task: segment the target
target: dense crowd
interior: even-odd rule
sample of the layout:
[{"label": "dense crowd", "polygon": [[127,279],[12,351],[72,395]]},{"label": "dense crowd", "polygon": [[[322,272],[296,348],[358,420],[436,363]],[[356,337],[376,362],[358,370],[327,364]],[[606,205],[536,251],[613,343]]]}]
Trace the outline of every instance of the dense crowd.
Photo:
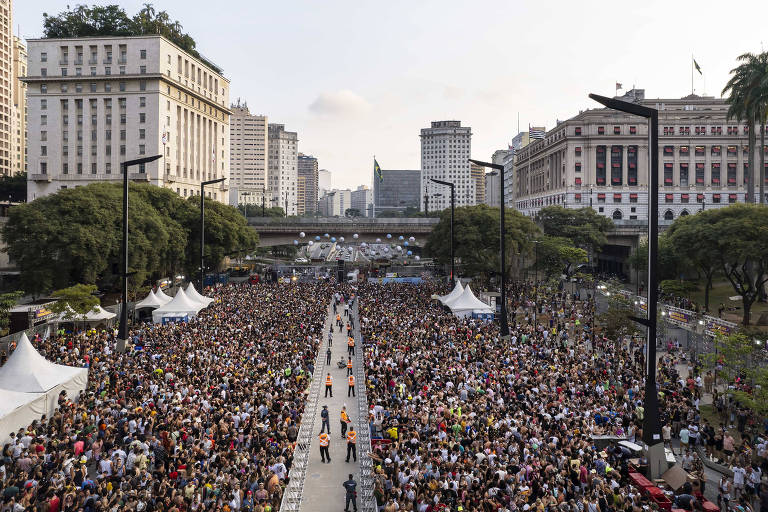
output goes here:
[{"label": "dense crowd", "polygon": [[36,348],[51,360],[71,366],[89,366],[88,390],[75,402],[60,396],[61,407],[52,418],[44,418],[12,434],[12,440],[3,446],[0,469],[2,488],[2,511],[32,510],[41,512],[150,511],[242,510],[260,512],[278,510],[298,428],[332,290],[328,285],[225,285],[213,294],[217,301],[188,323],[176,325],[145,325],[130,333],[134,343],[143,349],[116,354],[111,332],[58,335],[35,342]]}]

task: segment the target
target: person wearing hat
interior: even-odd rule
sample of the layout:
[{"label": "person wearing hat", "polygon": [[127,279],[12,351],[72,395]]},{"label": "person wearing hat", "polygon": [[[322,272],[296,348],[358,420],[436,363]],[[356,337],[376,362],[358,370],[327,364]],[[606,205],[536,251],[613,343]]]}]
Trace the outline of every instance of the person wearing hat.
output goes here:
[{"label": "person wearing hat", "polygon": [[330,434],[329,412],[327,405],[323,405],[321,412],[321,419],[322,423],[321,428],[321,433],[327,429],[327,433]]},{"label": "person wearing hat", "polygon": [[349,509],[350,502],[352,503],[354,511],[357,511],[356,498],[356,490],[357,482],[353,478],[353,474],[348,474],[348,480],[342,484],[346,492],[345,512],[350,512]]}]

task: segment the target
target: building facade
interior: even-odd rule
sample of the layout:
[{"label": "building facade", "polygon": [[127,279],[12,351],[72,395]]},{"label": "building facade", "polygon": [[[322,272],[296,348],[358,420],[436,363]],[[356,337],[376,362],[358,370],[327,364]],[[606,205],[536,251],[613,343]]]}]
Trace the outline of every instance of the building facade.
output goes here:
[{"label": "building facade", "polygon": [[231,111],[229,130],[230,130],[230,169],[229,173],[230,203],[234,205],[241,204],[253,204],[260,205],[265,201],[268,151],[268,118],[264,115],[254,115],[250,113],[246,103],[241,103],[238,98],[238,102],[230,107]]},{"label": "building facade", "polygon": [[351,208],[359,211],[360,216],[367,217],[372,216],[373,196],[373,191],[366,185],[361,185],[351,192]]},{"label": "building facade", "polygon": [[500,194],[500,178],[499,171],[494,170],[485,174],[485,197],[483,202],[489,206],[495,207],[499,207],[501,199]]},{"label": "building facade", "polygon": [[485,202],[485,167],[471,163],[470,165],[471,173],[474,182],[475,190],[475,197],[474,204],[481,204]]},{"label": "building facade", "polygon": [[[470,206],[475,204],[477,198],[476,193],[476,181],[471,172],[469,159],[471,155],[471,127],[462,127],[460,121],[436,121],[431,123],[431,127],[422,129],[420,134],[421,142],[421,185],[417,190],[422,191],[427,190],[426,194],[442,193],[429,200],[429,209],[434,210],[441,210],[450,206],[450,194],[446,187],[434,183],[429,180],[433,178],[455,184],[455,206]],[[424,209],[424,197],[420,197],[420,208]]]},{"label": "building facade", "polygon": [[0,175],[5,176],[11,175],[14,171],[14,139],[12,135],[14,131],[14,91],[15,87],[13,77],[14,44],[12,12],[12,0],[0,0]]},{"label": "building facade", "polygon": [[323,196],[327,191],[331,190],[332,185],[331,184],[332,179],[331,171],[324,169],[318,170],[318,197]]},{"label": "building facade", "polygon": [[[515,206],[526,215],[535,215],[541,208],[551,205],[560,205],[570,208],[592,206],[602,215],[616,220],[627,219],[647,222],[648,188],[648,124],[635,117],[609,109],[586,110],[547,132],[544,139],[531,144],[516,153],[513,185]],[[704,209],[745,201],[748,157],[748,125],[727,119],[728,106],[724,100],[710,97],[689,96],[681,99],[664,99],[644,100],[644,90],[633,90],[621,98],[659,109],[659,218],[666,221]],[[759,162],[757,150],[752,161]]]},{"label": "building facade", "polygon": [[[402,211],[409,207],[414,208],[420,208],[423,200],[421,196],[422,187],[421,170],[382,170],[382,180],[374,175],[373,184],[373,201],[375,205],[374,211],[376,217],[383,216],[388,212],[395,211]],[[432,199],[430,199],[429,208],[432,209]]]},{"label": "building facade", "polygon": [[[229,177],[229,81],[214,69],[159,35],[143,36],[28,40],[28,76],[24,79],[28,85],[28,201],[63,189],[104,181],[121,182],[121,163],[127,160],[154,155],[164,155],[160,160],[128,169],[130,179],[168,188],[182,196],[199,195],[201,181]],[[206,196],[225,203],[228,199],[227,182],[206,188]]]},{"label": "building facade", "polygon": [[320,214],[325,217],[344,217],[347,209],[351,208],[351,190],[347,189],[333,189],[326,192],[319,200],[320,206]]},{"label": "building facade", "polygon": [[12,81],[13,87],[13,102],[11,130],[11,172],[14,174],[27,171],[27,145],[26,141],[27,131],[27,94],[27,84],[21,80],[27,73],[27,49],[20,37],[14,36],[13,55],[13,77]]},{"label": "building facade", "polygon": [[317,158],[310,155],[306,155],[299,153],[298,158],[297,191],[298,215],[303,215],[318,211],[318,202],[319,198],[318,189],[318,179],[319,171]]},{"label": "building facade", "polygon": [[269,124],[268,128],[269,140],[268,181],[268,189],[273,205],[283,208],[287,215],[297,215],[297,184],[298,152],[298,138],[296,132],[287,132],[282,124]]}]

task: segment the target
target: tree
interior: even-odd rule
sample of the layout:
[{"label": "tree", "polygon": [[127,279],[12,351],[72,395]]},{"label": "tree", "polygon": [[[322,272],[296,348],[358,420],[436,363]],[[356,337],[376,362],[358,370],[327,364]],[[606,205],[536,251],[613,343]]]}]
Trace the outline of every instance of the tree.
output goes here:
[{"label": "tree", "polygon": [[23,172],[5,176],[0,176],[0,202],[7,200],[17,203],[26,201],[27,195],[27,172]]},{"label": "tree", "polygon": [[355,208],[349,208],[345,210],[345,217],[360,217],[361,213],[359,209]]},{"label": "tree", "polygon": [[0,294],[0,330],[3,334],[7,333],[9,325],[9,313],[11,308],[15,306],[19,299],[23,296],[23,292],[19,291]]},{"label": "tree", "polygon": [[64,318],[69,319],[84,315],[93,310],[100,305],[99,299],[94,295],[97,291],[97,287],[94,285],[77,284],[70,287],[54,291],[51,296],[57,299],[51,306],[51,311],[59,314],[64,313]]},{"label": "tree", "polygon": [[664,243],[669,245],[672,252],[696,268],[705,277],[704,298],[704,310],[709,311],[709,296],[714,276],[721,266],[718,248],[718,241],[715,237],[715,230],[709,228],[707,219],[714,216],[711,210],[693,215],[678,217],[663,236]]},{"label": "tree", "polygon": [[601,215],[591,208],[570,209],[559,206],[548,206],[539,211],[536,219],[546,235],[572,240],[574,246],[596,253],[607,243],[606,232],[613,228],[613,221]]},{"label": "tree", "polygon": [[[500,265],[499,256],[499,208],[492,208],[486,205],[455,208],[454,230],[455,254],[465,275],[487,274],[498,269]],[[539,235],[540,231],[530,218],[524,216],[516,210],[505,209],[507,268],[511,269],[513,264],[519,257],[521,253],[530,253],[531,244],[530,239],[532,235]],[[440,220],[429,235],[424,249],[426,255],[435,258],[439,264],[450,264],[450,208],[440,212]]]},{"label": "tree", "polygon": [[574,247],[573,243],[569,240],[564,238],[544,236],[537,240],[538,246],[533,253],[536,258],[534,262],[534,268],[542,272],[546,280],[565,275],[566,279],[570,279],[579,269],[584,264],[588,262],[587,253],[583,248]]},{"label": "tree", "polygon": [[609,291],[610,295],[606,296],[608,306],[605,312],[598,315],[597,319],[603,330],[603,335],[607,338],[617,342],[624,336],[629,336],[637,334],[639,330],[635,321],[628,318],[636,314],[630,301],[622,295],[613,291]]}]

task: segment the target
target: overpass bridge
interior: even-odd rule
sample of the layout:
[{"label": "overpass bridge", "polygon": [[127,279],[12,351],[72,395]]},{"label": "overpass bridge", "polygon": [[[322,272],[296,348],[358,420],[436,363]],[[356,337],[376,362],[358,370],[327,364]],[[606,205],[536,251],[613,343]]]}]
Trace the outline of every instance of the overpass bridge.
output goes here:
[{"label": "overpass bridge", "polygon": [[397,242],[400,235],[407,239],[413,236],[416,240],[412,245],[423,246],[435,225],[439,222],[438,218],[348,218],[334,217],[302,218],[248,217],[248,225],[259,234],[259,246],[264,247],[292,244],[294,240],[300,240],[299,233],[304,231],[305,235],[304,241],[313,240],[317,236],[323,237],[327,233],[332,237],[344,237],[346,242],[352,242],[354,234],[358,234],[357,242],[375,242],[378,237],[385,242],[387,234],[392,234],[392,242]]}]

